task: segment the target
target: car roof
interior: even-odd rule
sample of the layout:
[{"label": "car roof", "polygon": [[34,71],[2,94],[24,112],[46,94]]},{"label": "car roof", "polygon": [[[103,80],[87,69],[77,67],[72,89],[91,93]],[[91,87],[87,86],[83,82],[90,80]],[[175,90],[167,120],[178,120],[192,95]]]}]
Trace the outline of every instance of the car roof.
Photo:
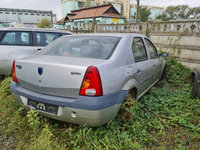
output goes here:
[{"label": "car roof", "polygon": [[117,37],[130,36],[134,36],[145,37],[147,37],[141,34],[131,33],[90,33],[88,34],[75,34],[70,36],[110,36]]},{"label": "car roof", "polygon": [[68,31],[62,30],[51,29],[41,28],[17,28],[11,27],[13,28],[1,28],[0,31],[32,31],[47,32],[54,32],[65,33],[69,33],[73,34],[73,33]]}]

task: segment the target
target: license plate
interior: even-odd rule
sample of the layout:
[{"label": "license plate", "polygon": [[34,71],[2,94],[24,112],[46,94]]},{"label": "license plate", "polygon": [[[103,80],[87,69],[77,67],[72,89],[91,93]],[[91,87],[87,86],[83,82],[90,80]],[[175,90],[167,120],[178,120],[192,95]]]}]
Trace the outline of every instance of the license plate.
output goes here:
[{"label": "license plate", "polygon": [[58,106],[53,105],[44,103],[38,102],[32,100],[28,100],[28,106],[30,106],[37,110],[44,111],[45,112],[52,113],[57,115],[58,111]]}]

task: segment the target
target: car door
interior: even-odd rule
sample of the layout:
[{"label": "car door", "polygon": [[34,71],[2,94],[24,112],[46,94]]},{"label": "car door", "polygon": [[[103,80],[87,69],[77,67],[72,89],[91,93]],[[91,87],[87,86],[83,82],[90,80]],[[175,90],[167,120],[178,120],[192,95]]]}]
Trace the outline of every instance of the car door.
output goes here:
[{"label": "car door", "polygon": [[37,52],[41,50],[47,45],[49,44],[54,40],[60,37],[60,34],[55,32],[36,32],[38,31],[34,32],[34,47],[35,45],[34,49],[36,53]]},{"label": "car door", "polygon": [[134,58],[134,62],[129,66],[133,71],[133,75],[136,80],[138,84],[138,95],[142,94],[145,90],[146,91],[151,84],[151,79],[153,72],[152,70],[154,65],[149,62],[147,52],[144,43],[143,39],[140,37],[133,37],[132,50],[132,51]]},{"label": "car door", "polygon": [[12,61],[15,59],[19,59],[30,56],[34,54],[34,51],[32,38],[32,32],[22,31],[5,31],[0,40],[0,73],[3,72],[7,72],[9,73],[11,69]]},{"label": "car door", "polygon": [[159,80],[160,76],[161,76],[162,68],[162,63],[161,59],[164,59],[160,57],[159,56],[158,52],[156,48],[150,40],[146,38],[144,38],[145,42],[149,55],[150,59],[149,61],[152,65],[153,63],[153,73],[154,71],[152,78],[152,84],[158,80]]}]

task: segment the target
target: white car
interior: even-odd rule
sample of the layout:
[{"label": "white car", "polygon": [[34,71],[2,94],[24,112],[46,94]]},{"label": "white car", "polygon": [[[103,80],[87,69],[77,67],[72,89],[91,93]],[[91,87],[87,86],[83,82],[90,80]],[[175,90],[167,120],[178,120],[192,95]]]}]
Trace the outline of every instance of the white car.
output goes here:
[{"label": "white car", "polygon": [[54,40],[64,35],[71,35],[72,33],[66,31],[47,29],[42,29],[22,28],[3,28],[5,29],[0,29],[0,75],[4,75],[12,73],[11,72],[12,64],[13,60],[20,59],[28,56],[32,56],[33,55],[39,51],[48,44]]}]

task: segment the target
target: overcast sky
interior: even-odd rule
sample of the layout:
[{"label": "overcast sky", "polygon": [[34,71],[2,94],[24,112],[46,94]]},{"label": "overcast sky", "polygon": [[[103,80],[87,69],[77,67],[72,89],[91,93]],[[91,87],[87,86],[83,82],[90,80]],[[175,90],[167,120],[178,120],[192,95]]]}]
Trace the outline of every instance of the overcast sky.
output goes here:
[{"label": "overcast sky", "polygon": [[[61,13],[60,0],[0,0],[0,7],[3,8],[10,8],[27,9],[45,10],[51,10],[55,13],[57,14],[57,18],[58,20],[61,19]],[[181,5],[186,4],[190,6],[191,7],[195,7],[200,6],[200,0],[140,0],[140,3],[144,5],[149,5],[165,7],[172,5]],[[136,0],[131,0],[131,3],[136,3]]]}]

